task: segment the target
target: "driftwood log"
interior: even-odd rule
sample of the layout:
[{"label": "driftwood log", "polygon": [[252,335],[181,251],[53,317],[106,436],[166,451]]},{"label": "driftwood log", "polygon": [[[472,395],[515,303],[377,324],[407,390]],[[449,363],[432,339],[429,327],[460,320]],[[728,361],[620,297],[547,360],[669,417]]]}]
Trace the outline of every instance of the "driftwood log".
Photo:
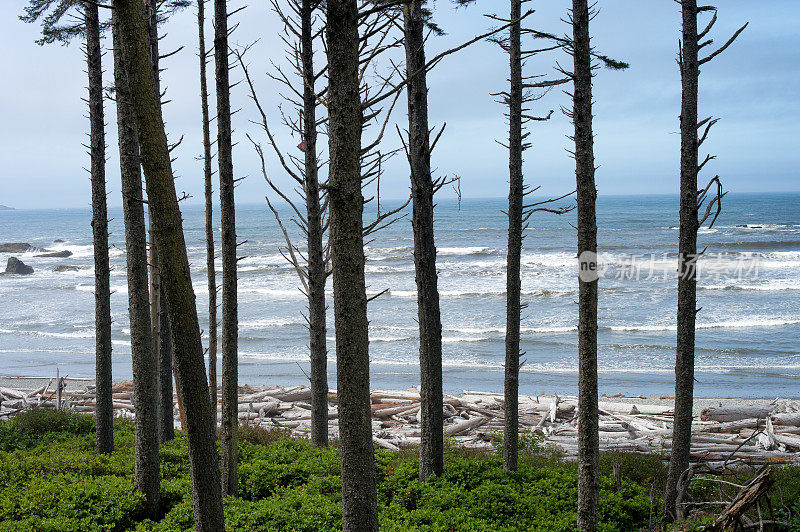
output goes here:
[{"label": "driftwood log", "polygon": [[[800,401],[777,400],[767,405],[736,405],[705,408],[693,423],[691,451],[692,460],[706,464],[731,464],[745,462],[751,464],[800,463]],[[649,404],[643,398],[634,402],[604,400],[599,402],[600,447],[603,452],[618,451],[637,453],[668,453],[672,445],[672,405]],[[281,387],[239,386],[239,423],[258,427],[287,429],[299,437],[308,437],[311,431],[310,388],[306,386]],[[490,449],[503,430],[503,395],[484,392],[467,391],[459,394],[445,394],[443,398],[444,433],[456,444],[467,448]],[[557,449],[567,458],[577,457],[577,398],[566,396],[519,396],[519,432],[524,433],[536,432],[542,435],[544,445]],[[376,390],[371,393],[374,445],[393,451],[418,445],[420,440],[420,398],[418,388],[405,390]],[[30,408],[58,408],[57,386],[51,388],[52,383],[29,391],[0,386],[0,420]],[[88,386],[81,390],[62,389],[61,407],[78,412],[93,413],[95,401],[94,386]],[[132,383],[120,382],[113,385],[113,405],[117,416],[130,418],[135,416]],[[338,438],[337,391],[331,390],[328,395],[330,438]],[[180,427],[180,419],[176,415],[175,424]]]},{"label": "driftwood log", "polygon": [[714,523],[706,527],[705,530],[711,532],[722,532],[737,529],[740,523],[740,518],[748,509],[759,501],[767,492],[772,483],[770,467],[766,467],[744,486],[741,489],[737,495],[727,506]]}]

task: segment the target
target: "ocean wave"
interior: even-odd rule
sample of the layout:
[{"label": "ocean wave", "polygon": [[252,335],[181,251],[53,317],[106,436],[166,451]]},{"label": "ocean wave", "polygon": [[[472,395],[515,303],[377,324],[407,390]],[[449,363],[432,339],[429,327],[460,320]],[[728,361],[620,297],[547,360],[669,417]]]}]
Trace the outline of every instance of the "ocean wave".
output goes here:
[{"label": "ocean wave", "polygon": [[[127,284],[119,284],[117,285],[113,285],[110,287],[112,294],[117,293],[124,294],[128,294],[128,289]],[[80,284],[73,287],[75,290],[85,292],[94,292],[95,288],[94,284]]]},{"label": "ocean wave", "polygon": [[248,265],[261,266],[275,266],[288,264],[288,261],[279,253],[273,253],[275,254],[255,255],[250,255],[243,258],[238,262],[239,267]]},{"label": "ocean wave", "polygon": [[720,229],[736,230],[737,229],[751,229],[780,230],[795,230],[795,228],[800,227],[796,224],[786,223],[749,223],[751,224],[721,225],[714,226]]},{"label": "ocean wave", "polygon": [[410,262],[407,264],[400,266],[378,265],[368,263],[365,266],[365,273],[369,274],[382,273],[394,273],[405,274],[414,272],[414,265]]},{"label": "ocean wave", "polygon": [[[744,319],[705,323],[700,323],[696,324],[696,329],[737,328],[749,328],[772,327],[800,324],[800,319],[772,318],[746,318]],[[674,324],[656,324],[648,325],[645,324],[641,325],[599,327],[603,329],[619,332],[632,332],[641,331],[645,332],[666,331],[675,331],[678,327]]]},{"label": "ocean wave", "polygon": [[1,334],[9,334],[31,336],[40,336],[53,338],[72,339],[85,339],[94,338],[95,336],[93,331],[56,332],[44,331],[20,330],[15,330],[2,328],[0,331]]},{"label": "ocean wave", "polygon": [[[417,336],[370,336],[369,341],[372,342],[378,342],[382,343],[387,342],[396,342],[413,341],[417,341],[419,337]],[[331,337],[327,339],[330,341],[335,341],[335,337]]]},{"label": "ocean wave", "polygon": [[[467,290],[451,290],[445,289],[439,291],[440,297],[454,298],[467,297],[492,297],[505,296],[507,291],[503,288],[497,288],[495,289],[485,289],[481,290],[477,289]],[[522,290],[520,294],[524,297],[549,297],[561,295],[566,295],[575,293],[577,289],[533,289],[531,290]],[[416,290],[396,290],[390,289],[389,294],[392,296],[402,298],[416,298],[417,294]]]},{"label": "ocean wave", "polygon": [[305,297],[299,288],[291,289],[279,289],[255,287],[239,287],[238,292],[241,294],[252,294],[266,296],[278,299],[286,299],[305,298]]},{"label": "ocean wave", "polygon": [[770,280],[761,284],[744,284],[738,283],[736,284],[728,283],[712,285],[698,285],[698,289],[705,290],[721,290],[744,291],[773,291],[800,290],[800,281],[792,279],[777,279]]},{"label": "ocean wave", "polygon": [[466,255],[489,255],[503,251],[489,247],[471,246],[468,247],[442,247],[437,249],[437,255],[444,256],[449,256],[453,255],[457,256]]},{"label": "ocean wave", "polygon": [[239,321],[239,329],[253,329],[257,330],[259,329],[283,327],[305,325],[298,320],[279,318],[266,318],[262,319]]},{"label": "ocean wave", "polygon": [[[392,259],[409,259],[413,256],[414,246],[395,246],[378,248],[366,247],[365,251],[368,261],[376,261]],[[443,247],[437,248],[437,257],[457,256],[490,255],[503,252],[503,250],[484,246],[466,246],[462,247]]]},{"label": "ocean wave", "polygon": [[[240,273],[255,273],[262,272],[267,273],[279,271],[294,271],[294,266],[287,261],[282,264],[268,264],[264,265],[242,266],[241,265],[236,269]],[[206,266],[201,266],[196,269],[206,272]]]},{"label": "ocean wave", "polygon": [[794,240],[769,240],[767,241],[747,241],[725,242],[718,242],[713,244],[713,247],[733,249],[750,249],[754,250],[771,249],[800,249],[800,241]]}]

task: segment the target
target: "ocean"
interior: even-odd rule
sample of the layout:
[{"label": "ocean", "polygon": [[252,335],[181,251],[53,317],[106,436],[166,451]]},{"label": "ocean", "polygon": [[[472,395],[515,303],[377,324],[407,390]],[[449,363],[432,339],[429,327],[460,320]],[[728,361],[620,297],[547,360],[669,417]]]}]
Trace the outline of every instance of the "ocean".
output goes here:
[{"label": "ocean", "polygon": [[[712,229],[701,229],[699,243],[708,250],[698,263],[698,317],[695,395],[771,398],[800,396],[800,194],[781,194],[731,194],[725,197],[724,210]],[[673,395],[674,381],[678,196],[600,196],[598,203],[599,250],[601,271],[599,307],[599,368],[601,393],[654,396]],[[94,306],[90,212],[86,210],[0,210],[0,242],[25,242],[50,250],[71,250],[70,258],[37,258],[33,252],[16,256],[36,269],[31,276],[0,276],[0,375],[51,377],[57,370],[72,377],[94,377]],[[508,222],[503,212],[505,199],[440,200],[436,209],[436,234],[443,331],[444,390],[502,391],[505,319],[505,252]],[[303,316],[306,306],[295,272],[279,253],[284,238],[266,205],[241,205],[236,209],[242,259],[239,263],[239,383],[292,385],[308,383],[308,337]],[[525,235],[522,263],[523,294],[521,394],[577,393],[577,267],[574,213],[560,216],[536,212]],[[411,220],[407,217],[371,237],[366,250],[368,294],[389,291],[369,304],[372,389],[399,389],[420,384]],[[131,379],[122,209],[110,209],[114,379]],[[183,206],[184,227],[202,329],[208,331],[203,206]],[[336,386],[332,290],[329,283],[329,383]],[[61,264],[80,266],[78,271],[53,272]],[[0,265],[12,255],[0,253]]]}]

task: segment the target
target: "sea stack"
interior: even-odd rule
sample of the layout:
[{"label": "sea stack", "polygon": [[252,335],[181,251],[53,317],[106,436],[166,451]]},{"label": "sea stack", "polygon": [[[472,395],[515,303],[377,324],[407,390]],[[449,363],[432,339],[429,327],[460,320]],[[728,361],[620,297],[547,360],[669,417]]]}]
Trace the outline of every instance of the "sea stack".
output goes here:
[{"label": "sea stack", "polygon": [[15,257],[10,257],[7,263],[6,272],[4,273],[10,274],[14,274],[25,275],[32,274],[35,270],[30,266],[25,264],[21,261]]}]

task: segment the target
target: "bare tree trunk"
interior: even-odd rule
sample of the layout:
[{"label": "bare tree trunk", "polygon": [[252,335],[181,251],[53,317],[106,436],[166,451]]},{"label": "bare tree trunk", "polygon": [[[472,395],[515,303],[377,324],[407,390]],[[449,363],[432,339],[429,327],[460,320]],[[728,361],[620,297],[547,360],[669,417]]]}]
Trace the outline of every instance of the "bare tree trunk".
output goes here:
[{"label": "bare tree trunk", "polygon": [[414,0],[404,8],[404,20],[409,127],[408,157],[411,171],[412,208],[412,223],[414,234],[414,258],[416,277],[420,345],[419,349],[421,388],[421,439],[419,469],[419,479],[424,482],[431,474],[439,476],[443,471],[443,424],[442,343],[434,226],[433,186],[430,163],[431,158],[428,119],[427,85],[426,78],[424,40],[425,29],[421,0]]},{"label": "bare tree trunk", "polygon": [[[154,352],[157,367],[156,384],[158,388],[157,401],[157,418],[159,441],[163,443],[174,437],[172,378],[172,343],[170,325],[166,312],[166,308],[159,270],[158,253],[151,247],[151,321],[153,330]],[[152,66],[157,89],[160,95],[160,62],[158,24],[158,0],[145,0],[147,7]],[[153,228],[151,223],[151,242]]]},{"label": "bare tree trunk", "polygon": [[159,442],[164,443],[174,438],[175,434],[174,425],[173,384],[173,351],[171,331],[166,303],[162,287],[161,291],[159,319],[162,333],[158,358],[158,398],[157,405]]},{"label": "bare tree trunk", "polygon": [[[579,336],[578,467],[579,474],[578,495],[578,526],[580,530],[593,532],[597,529],[599,500],[599,457],[597,351],[597,321],[598,279],[586,272],[579,276]],[[596,262],[597,240],[596,214],[595,210],[596,194],[592,123],[592,76],[589,22],[590,16],[587,0],[572,0],[574,73],[573,112],[576,170],[578,241],[578,252],[582,271],[585,264]]]},{"label": "bare tree trunk", "polygon": [[206,66],[207,68],[208,57],[205,43],[204,24],[205,20],[204,11],[205,0],[198,0],[198,15],[201,99],[203,130],[205,201],[206,260],[209,298],[209,333],[208,356],[208,379],[212,406],[215,412],[215,426],[216,424],[217,384],[217,296],[213,215],[212,157],[211,148],[209,111]]},{"label": "bare tree trunk", "polygon": [[325,286],[327,277],[324,258],[322,214],[320,200],[317,151],[316,97],[314,81],[315,77],[313,59],[313,11],[318,2],[314,0],[302,0],[300,13],[301,21],[301,58],[304,81],[303,104],[303,137],[305,148],[304,173],[308,231],[308,287],[312,400],[311,421],[311,437],[314,444],[321,447],[328,446],[328,401]]},{"label": "bare tree trunk", "polygon": [[105,128],[103,102],[102,67],[98,5],[87,2],[84,6],[87,66],[89,85],[90,144],[92,203],[92,222],[95,274],[95,316],[96,394],[96,449],[103,454],[113,452],[112,359],[110,291],[110,270],[109,263],[105,165],[106,159]]},{"label": "bare tree trunk", "polygon": [[665,516],[673,520],[676,516],[676,500],[678,479],[689,466],[693,400],[695,328],[696,310],[696,278],[695,261],[697,256],[698,212],[698,134],[697,130],[698,80],[699,73],[698,64],[697,0],[682,0],[682,44],[681,63],[682,97],[680,121],[681,135],[680,231],[679,243],[677,333],[675,401],[673,433],[673,444],[664,499]]},{"label": "bare tree trunk", "polygon": [[118,21],[115,12],[113,29],[114,53],[114,76],[116,92],[117,119],[126,247],[126,259],[135,409],[135,480],[137,488],[145,495],[148,513],[151,517],[157,514],[160,503],[160,483],[158,443],[156,424],[156,370],[153,348],[148,296],[147,230],[145,222],[139,152],[134,113],[122,56]]},{"label": "bare tree trunk", "polygon": [[524,197],[522,163],[522,103],[523,97],[522,84],[521,33],[521,0],[511,0],[511,22],[509,42],[510,70],[509,113],[509,198],[508,217],[509,221],[507,263],[507,312],[505,344],[505,356],[503,466],[506,471],[516,470],[518,461],[519,377],[521,286],[521,277],[520,268],[522,243],[523,201]]},{"label": "bare tree trunk", "polygon": [[235,219],[234,179],[232,155],[228,33],[226,0],[215,0],[215,35],[214,46],[215,52],[218,136],[217,140],[219,169],[222,234],[222,268],[223,272],[222,295],[222,406],[221,439],[223,493],[234,496],[237,492],[238,388],[238,324],[236,236]]},{"label": "bare tree trunk", "polygon": [[356,0],[328,0],[327,26],[329,77],[329,141],[330,163],[329,177],[331,258],[332,258],[340,436],[343,520],[343,531],[378,531],[376,476],[372,439],[369,379],[369,351],[367,305],[364,271],[363,226],[363,198],[361,189],[360,162],[362,123],[363,116],[359,90],[359,54],[358,9]]},{"label": "bare tree trunk", "polygon": [[219,473],[219,457],[216,450],[203,355],[203,351],[180,212],[176,195],[168,145],[161,112],[159,97],[149,59],[148,38],[143,6],[139,0],[114,0],[112,4],[119,18],[123,54],[136,121],[136,126],[150,207],[155,229],[155,244],[159,254],[161,270],[174,341],[175,369],[179,383],[178,388],[191,408],[186,409],[186,425],[195,523],[197,532],[218,532],[225,529]]}]

